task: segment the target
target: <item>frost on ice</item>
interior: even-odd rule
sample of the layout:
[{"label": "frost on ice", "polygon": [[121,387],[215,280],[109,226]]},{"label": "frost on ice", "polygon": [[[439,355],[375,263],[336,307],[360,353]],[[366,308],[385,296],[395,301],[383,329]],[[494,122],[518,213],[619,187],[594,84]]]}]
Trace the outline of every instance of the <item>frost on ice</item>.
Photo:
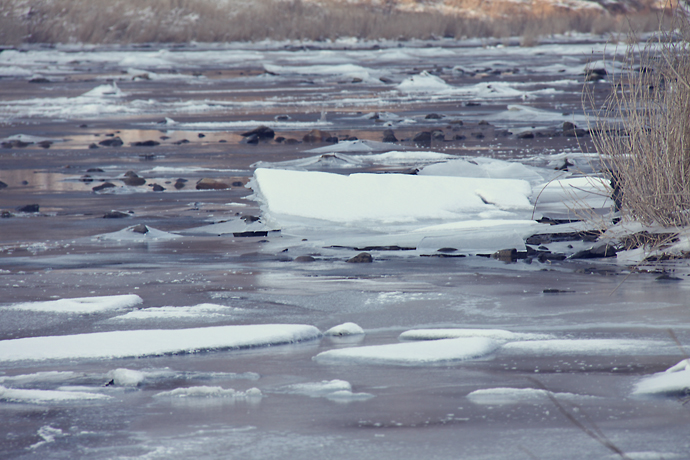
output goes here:
[{"label": "frost on ice", "polygon": [[260,346],[284,344],[316,339],[322,335],[314,326],[287,324],[269,324],[264,325],[223,326],[199,328],[164,330],[140,330],[118,331],[72,335],[23,338],[0,341],[0,362],[52,360],[59,359],[99,359],[162,355],[167,354],[192,353],[203,351],[221,349],[235,349]]}]

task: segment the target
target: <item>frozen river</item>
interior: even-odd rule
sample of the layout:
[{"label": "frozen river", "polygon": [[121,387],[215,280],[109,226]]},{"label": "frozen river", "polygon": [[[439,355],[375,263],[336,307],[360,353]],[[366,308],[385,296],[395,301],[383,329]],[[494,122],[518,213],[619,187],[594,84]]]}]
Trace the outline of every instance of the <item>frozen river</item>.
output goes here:
[{"label": "frozen river", "polygon": [[195,458],[566,459],[684,459],[690,457],[690,316],[686,266],[682,263],[637,264],[639,251],[621,251],[612,258],[583,258],[583,253],[602,244],[595,231],[612,223],[612,204],[596,173],[597,165],[580,99],[586,74],[600,102],[610,90],[611,47],[594,37],[576,35],[525,48],[510,42],[455,41],[279,43],[161,47],[30,47],[0,51],[0,211],[0,458]]}]

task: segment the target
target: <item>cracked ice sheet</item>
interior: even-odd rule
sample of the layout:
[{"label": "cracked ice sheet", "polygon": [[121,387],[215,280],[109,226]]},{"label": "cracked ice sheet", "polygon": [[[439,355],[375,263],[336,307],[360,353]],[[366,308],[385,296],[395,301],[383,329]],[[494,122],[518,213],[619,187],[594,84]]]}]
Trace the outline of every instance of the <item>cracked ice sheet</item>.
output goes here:
[{"label": "cracked ice sheet", "polygon": [[479,358],[490,354],[500,347],[502,343],[485,337],[446,339],[438,340],[370,346],[335,349],[320,353],[314,357],[315,361],[325,364],[340,364],[344,363],[413,366],[433,365]]},{"label": "cracked ice sheet", "polygon": [[193,353],[211,350],[221,350],[284,344],[316,339],[322,335],[314,326],[289,324],[267,324],[265,325],[226,326],[165,330],[138,330],[105,332],[59,336],[35,337],[0,341],[0,362],[33,361],[71,359],[105,359],[150,356],[158,356],[168,354]]}]

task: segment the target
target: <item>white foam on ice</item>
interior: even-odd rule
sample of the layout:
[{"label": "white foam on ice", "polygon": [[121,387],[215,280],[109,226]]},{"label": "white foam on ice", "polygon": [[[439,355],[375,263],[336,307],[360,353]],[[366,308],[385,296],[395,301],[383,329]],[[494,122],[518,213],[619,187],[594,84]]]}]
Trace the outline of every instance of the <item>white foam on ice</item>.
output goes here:
[{"label": "white foam on ice", "polygon": [[158,356],[168,354],[193,353],[211,350],[238,349],[242,348],[284,344],[316,339],[322,335],[314,326],[287,324],[267,324],[263,325],[224,326],[197,328],[162,330],[137,330],[104,332],[72,335],[23,338],[0,341],[0,362],[32,361],[66,359],[102,359],[147,356]]},{"label": "white foam on ice", "polygon": [[363,329],[358,325],[352,322],[348,322],[336,326],[331,328],[324,332],[324,336],[344,336],[361,335],[365,333]]},{"label": "white foam on ice", "polygon": [[158,398],[230,398],[234,400],[259,399],[263,396],[261,392],[258,388],[251,388],[243,392],[232,389],[225,389],[219,386],[192,386],[194,387],[178,388],[174,390],[160,392],[152,396]]},{"label": "white foam on ice", "polygon": [[346,402],[362,400],[366,400],[374,397],[374,395],[367,393],[353,393],[351,384],[348,381],[336,380],[295,384],[284,386],[275,391],[279,393],[296,394],[308,396],[314,398],[318,398],[322,397],[331,400],[339,402]]},{"label": "white foam on ice", "polygon": [[633,395],[686,395],[690,388],[690,359],[685,359],[663,372],[652,375],[643,379],[636,384],[633,391]]},{"label": "white foam on ice", "polygon": [[449,329],[418,329],[406,331],[400,334],[399,339],[404,340],[433,340],[468,337],[485,337],[497,340],[513,341],[532,340],[540,340],[554,338],[549,334],[525,333],[517,333],[499,329]]},{"label": "white foam on ice", "polygon": [[165,319],[183,319],[204,318],[219,317],[224,316],[236,310],[235,308],[216,304],[205,303],[193,306],[173,306],[153,307],[136,310],[108,319],[112,321],[146,320]]},{"label": "white foam on ice", "polygon": [[475,404],[490,405],[499,405],[529,403],[534,404],[547,403],[551,404],[550,395],[560,401],[580,401],[586,398],[590,398],[594,399],[596,397],[579,395],[571,393],[553,393],[543,389],[525,388],[493,388],[489,389],[482,389],[476,390],[468,394],[467,398]]},{"label": "white foam on ice", "polygon": [[663,353],[671,349],[671,344],[667,342],[647,340],[621,339],[558,339],[554,340],[541,340],[506,343],[498,352],[502,354],[517,355],[535,355],[539,356],[562,355],[600,355],[621,354],[630,355],[641,354],[646,355]]},{"label": "white foam on ice", "polygon": [[318,363],[333,364],[351,363],[362,364],[375,364],[413,366],[431,365],[479,358],[490,354],[500,347],[501,343],[485,337],[475,337],[471,338],[446,339],[427,341],[336,349],[317,354],[314,358]]},{"label": "white foam on ice", "polygon": [[58,313],[87,314],[96,313],[105,311],[126,309],[137,305],[143,303],[143,299],[137,295],[131,294],[127,295],[101,296],[78,298],[69,298],[56,300],[36,302],[28,302],[12,304],[3,308],[9,309],[42,312]]},{"label": "white foam on ice", "polygon": [[80,392],[49,390],[23,389],[16,389],[0,386],[0,400],[10,402],[41,404],[48,404],[68,402],[78,402],[98,400],[107,400],[112,398],[110,396],[88,392]]}]

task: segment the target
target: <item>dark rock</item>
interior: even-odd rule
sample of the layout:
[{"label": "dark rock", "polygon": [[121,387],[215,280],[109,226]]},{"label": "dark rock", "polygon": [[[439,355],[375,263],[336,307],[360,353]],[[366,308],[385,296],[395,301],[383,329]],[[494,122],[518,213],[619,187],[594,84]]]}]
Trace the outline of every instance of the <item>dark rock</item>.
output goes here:
[{"label": "dark rock", "polygon": [[380,81],[386,84],[390,84],[394,81],[389,78],[385,77],[380,77],[379,80]]},{"label": "dark rock", "polygon": [[113,137],[109,139],[106,139],[98,143],[99,145],[109,147],[119,147],[123,145],[123,142],[120,137]]},{"label": "dark rock", "polygon": [[125,177],[134,178],[135,178],[139,177],[137,173],[131,170],[130,170],[125,173],[124,174]]},{"label": "dark rock", "polygon": [[174,183],[174,187],[179,190],[185,187],[187,181],[183,179],[176,179],[178,180]]},{"label": "dark rock", "polygon": [[413,141],[417,146],[424,147],[430,147],[431,145],[432,133],[427,131],[423,131],[423,132],[418,133],[413,137]]},{"label": "dark rock", "polygon": [[89,175],[83,175],[79,180],[85,183],[88,183],[93,182],[94,179]]},{"label": "dark rock", "polygon": [[300,263],[314,262],[316,259],[314,257],[307,255],[301,255],[303,256],[299,256],[294,259],[294,262],[302,262]]},{"label": "dark rock", "polygon": [[0,212],[0,218],[10,218],[15,216],[11,213],[11,212],[4,210]]},{"label": "dark rock", "polygon": [[245,232],[234,232],[233,235],[235,237],[265,237],[268,235],[268,231],[247,231]]},{"label": "dark rock", "polygon": [[81,124],[77,127],[82,128],[88,128],[88,125],[86,124]]},{"label": "dark rock", "polygon": [[87,147],[90,149],[97,149],[99,148],[97,144],[93,143],[92,143]]},{"label": "dark rock", "polygon": [[92,188],[93,191],[98,192],[107,189],[116,187],[115,184],[113,184],[109,182],[106,182],[98,186],[96,186]]},{"label": "dark rock", "polygon": [[277,137],[275,137],[274,140],[276,143],[283,143],[281,142],[285,141],[285,137],[279,136]]},{"label": "dark rock", "polygon": [[354,77],[351,81],[351,83],[362,83],[363,79],[358,77]]},{"label": "dark rock", "polygon": [[39,204],[31,204],[22,206],[16,208],[16,211],[26,213],[38,213],[39,211]]},{"label": "dark rock", "polygon": [[133,143],[132,145],[138,147],[152,147],[160,145],[160,142],[152,140],[148,140],[146,141],[142,141]]},{"label": "dark rock", "polygon": [[570,166],[574,166],[566,157],[563,164],[563,165],[560,166],[554,169],[557,170],[568,171],[568,169]]},{"label": "dark rock", "polygon": [[586,130],[578,128],[576,125],[570,122],[564,122],[563,127],[563,135],[567,137],[581,137],[589,134],[590,133]]},{"label": "dark rock", "polygon": [[593,69],[585,69],[585,82],[594,82],[604,80],[608,73],[607,73],[606,69],[600,68]]},{"label": "dark rock", "polygon": [[285,140],[285,144],[288,145],[292,145],[299,144],[300,142],[299,140],[292,138],[288,138]]},{"label": "dark rock", "polygon": [[54,142],[47,140],[43,140],[45,141],[38,142],[37,145],[41,147],[41,148],[48,149],[53,143]]},{"label": "dark rock", "polygon": [[206,137],[205,134],[201,133],[199,133],[198,136],[198,138],[202,138]]},{"label": "dark rock", "polygon": [[305,135],[302,140],[307,143],[318,143],[323,142],[331,136],[328,132],[323,131],[315,129]]},{"label": "dark rock", "polygon": [[463,135],[459,135],[459,134],[453,137],[454,140],[465,140],[466,138],[467,137]]},{"label": "dark rock", "polygon": [[381,141],[388,143],[393,143],[398,142],[398,140],[395,135],[393,130],[392,129],[388,129],[383,132],[383,140]]},{"label": "dark rock", "polygon": [[447,122],[451,125],[454,125],[458,127],[464,125],[463,121],[458,119],[457,119]]},{"label": "dark rock", "polygon": [[445,141],[445,135],[443,131],[441,130],[432,130],[431,133],[432,138],[434,141],[443,142]]},{"label": "dark rock", "polygon": [[0,182],[0,189],[3,189],[8,187],[9,186],[5,183],[1,181]]},{"label": "dark rock", "polygon": [[682,279],[671,275],[667,273],[665,273],[655,278],[656,281],[667,282],[683,281],[682,280]]},{"label": "dark rock", "polygon": [[247,223],[250,223],[259,221],[260,219],[259,217],[251,215],[245,215],[240,218],[243,220]]},{"label": "dark rock", "polygon": [[31,142],[26,142],[19,140],[15,139],[10,141],[2,142],[0,145],[4,148],[24,148],[32,144]]},{"label": "dark rock", "polygon": [[196,184],[196,190],[220,190],[229,188],[229,185],[223,182],[217,181],[213,179],[207,178],[201,178]]},{"label": "dark rock", "polygon": [[136,176],[138,177],[128,177],[123,180],[124,184],[128,186],[140,186],[146,184],[146,180],[143,178]]},{"label": "dark rock", "polygon": [[567,290],[564,290],[553,288],[548,288],[541,291],[545,294],[555,294],[568,293],[572,293],[576,291]]},{"label": "dark rock", "polygon": [[100,168],[90,168],[85,171],[88,173],[101,173],[105,171]]},{"label": "dark rock", "polygon": [[190,143],[190,141],[186,139],[184,139],[177,141],[173,142],[174,145],[180,145],[188,143]]},{"label": "dark rock", "polygon": [[537,259],[542,263],[554,261],[561,261],[566,259],[566,255],[561,253],[542,252],[538,254]]},{"label": "dark rock", "polygon": [[274,130],[268,127],[262,125],[258,127],[251,131],[245,132],[240,135],[244,137],[256,136],[260,140],[266,140],[273,139],[275,136]]},{"label": "dark rock", "polygon": [[130,229],[130,231],[136,233],[145,234],[149,232],[149,230],[147,226],[143,224],[138,224]]},{"label": "dark rock", "polygon": [[443,116],[439,114],[435,113],[430,113],[425,116],[425,119],[430,119],[437,120],[443,118]]},{"label": "dark rock", "polygon": [[505,262],[510,262],[508,263],[516,262],[518,258],[518,253],[517,249],[513,248],[511,249],[506,249],[500,250],[492,254],[491,257],[498,260]]},{"label": "dark rock", "polygon": [[158,184],[153,184],[152,189],[155,192],[161,192],[166,190],[165,188]]},{"label": "dark rock", "polygon": [[252,134],[242,139],[241,143],[254,145],[258,144],[260,139],[259,138],[256,134]]},{"label": "dark rock", "polygon": [[30,83],[50,83],[50,80],[44,77],[35,77],[27,81]]},{"label": "dark rock", "polygon": [[489,122],[485,120],[482,120],[478,122],[478,125],[481,126],[491,126]]},{"label": "dark rock", "polygon": [[449,247],[445,247],[437,250],[437,252],[444,253],[450,253],[457,252],[457,249],[455,248]]},{"label": "dark rock", "polygon": [[22,180],[21,183],[23,185],[28,185],[29,183],[28,181],[24,180]]},{"label": "dark rock", "polygon": [[373,258],[370,253],[365,252],[363,252],[350,259],[346,261],[348,262],[346,263],[371,263],[373,262]]},{"label": "dark rock", "polygon": [[477,102],[470,101],[465,104],[468,107],[472,107],[481,106],[481,103]]},{"label": "dark rock", "polygon": [[602,258],[615,257],[617,253],[616,247],[609,243],[601,244],[592,248],[586,250],[580,251],[574,254],[569,258],[573,259],[579,259]]},{"label": "dark rock", "polygon": [[517,136],[518,139],[533,139],[535,136],[533,132],[529,131],[526,131],[519,133]]},{"label": "dark rock", "polygon": [[117,211],[113,210],[113,211],[106,212],[103,217],[104,218],[109,219],[113,219],[131,217],[131,214],[119,211]]},{"label": "dark rock", "polygon": [[324,140],[324,142],[333,144],[337,144],[339,142],[337,137],[333,136],[330,136]]},{"label": "dark rock", "polygon": [[244,185],[244,183],[240,181],[235,181],[230,184],[234,187],[243,187]]}]

